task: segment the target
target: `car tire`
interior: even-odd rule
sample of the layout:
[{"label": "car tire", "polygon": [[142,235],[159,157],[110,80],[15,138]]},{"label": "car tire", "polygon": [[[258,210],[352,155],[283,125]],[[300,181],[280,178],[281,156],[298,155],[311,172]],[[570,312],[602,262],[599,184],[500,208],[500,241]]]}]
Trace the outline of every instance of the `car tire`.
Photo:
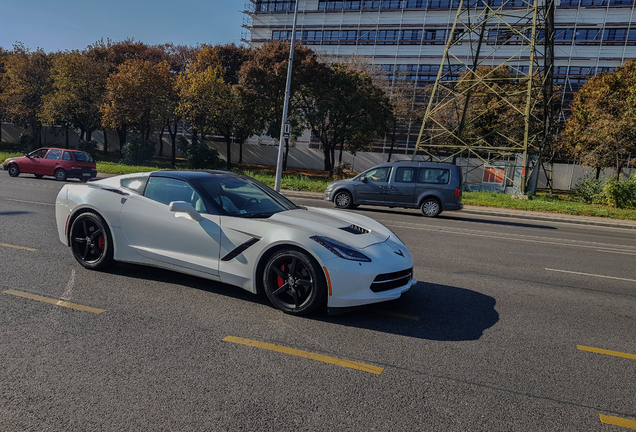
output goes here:
[{"label": "car tire", "polygon": [[436,217],[442,212],[441,205],[438,199],[430,197],[432,198],[425,198],[421,205],[421,211],[424,216],[429,217]]},{"label": "car tire", "polygon": [[11,164],[8,168],[8,172],[11,177],[18,177],[20,173],[20,171],[19,167],[15,164]]},{"label": "car tire", "polygon": [[354,207],[353,200],[352,196],[350,192],[345,190],[342,190],[337,192],[334,196],[333,201],[336,207],[346,209]]},{"label": "car tire", "polygon": [[106,222],[97,214],[90,212],[81,213],[73,222],[69,234],[69,238],[74,258],[85,268],[93,270],[102,270],[111,266],[114,262],[113,257],[114,250],[112,236]]},{"label": "car tire", "polygon": [[34,174],[34,176],[38,179],[44,178],[43,177],[43,175],[39,174]]},{"label": "car tire", "polygon": [[78,180],[82,183],[86,183],[90,180],[86,177],[82,177]]},{"label": "car tire", "polygon": [[263,271],[263,284],[264,290],[271,303],[277,308],[288,314],[297,315],[305,315],[325,305],[327,297],[327,287],[325,278],[322,270],[313,258],[306,253],[293,249],[283,249],[269,257]]},{"label": "car tire", "polygon": [[55,170],[54,175],[56,180],[59,181],[64,181],[67,179],[67,175],[65,170],[61,168],[59,168]]}]

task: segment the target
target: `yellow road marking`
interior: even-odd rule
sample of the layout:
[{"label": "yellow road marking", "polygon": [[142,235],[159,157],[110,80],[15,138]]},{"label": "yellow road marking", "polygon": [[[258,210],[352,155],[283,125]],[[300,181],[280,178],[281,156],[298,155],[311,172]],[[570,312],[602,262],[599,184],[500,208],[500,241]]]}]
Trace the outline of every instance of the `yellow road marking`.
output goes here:
[{"label": "yellow road marking", "polygon": [[349,368],[377,374],[381,374],[384,368],[369,365],[328,356],[278,345],[232,336],[227,336],[222,341],[226,341],[264,349],[295,356],[306,358],[336,365]]},{"label": "yellow road marking", "polygon": [[12,248],[30,251],[34,252],[38,250],[36,249],[27,247],[12,245],[10,244],[0,243],[0,247],[3,247]]},{"label": "yellow road marking", "polygon": [[600,420],[602,423],[614,425],[628,428],[636,430],[636,421],[612,416],[607,416],[599,413]]},{"label": "yellow road marking", "polygon": [[636,355],[634,354],[620,352],[597,348],[590,347],[586,346],[577,345],[578,350],[591,352],[608,355],[626,358],[631,359],[636,359]]},{"label": "yellow road marking", "polygon": [[38,301],[56,305],[82,311],[89,312],[97,314],[105,312],[106,310],[77,304],[68,302],[61,300],[54,299],[20,291],[10,290],[6,290],[1,292],[3,293],[21,297]]},{"label": "yellow road marking", "polygon": [[395,312],[376,310],[371,310],[372,313],[377,314],[395,317],[405,319],[416,321],[420,321],[420,317]]}]

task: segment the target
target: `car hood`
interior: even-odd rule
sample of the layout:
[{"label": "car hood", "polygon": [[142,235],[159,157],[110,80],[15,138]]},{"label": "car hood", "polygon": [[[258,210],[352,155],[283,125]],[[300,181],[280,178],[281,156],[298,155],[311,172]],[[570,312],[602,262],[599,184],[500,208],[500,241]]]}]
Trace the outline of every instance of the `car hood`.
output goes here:
[{"label": "car hood", "polygon": [[392,232],[373,219],[353,213],[312,207],[308,207],[304,209],[290,210],[274,214],[267,220],[271,223],[285,225],[306,231],[310,235],[320,235],[332,238],[355,248],[362,249],[374,244],[386,241]]}]

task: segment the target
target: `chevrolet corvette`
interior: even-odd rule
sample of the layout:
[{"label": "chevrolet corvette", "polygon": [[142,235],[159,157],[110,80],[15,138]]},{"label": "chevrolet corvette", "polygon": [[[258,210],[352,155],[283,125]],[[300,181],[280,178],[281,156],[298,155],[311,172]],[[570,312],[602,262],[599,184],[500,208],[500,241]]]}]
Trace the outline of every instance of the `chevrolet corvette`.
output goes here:
[{"label": "chevrolet corvette", "polygon": [[56,220],[60,241],[69,247],[78,263],[87,269],[102,270],[118,261],[159,267],[237,286],[254,293],[264,292],[275,307],[289,314],[303,315],[325,307],[332,313],[359,306],[398,298],[414,284],[412,256],[406,246],[394,233],[373,219],[358,214],[336,210],[298,206],[270,188],[247,176],[223,171],[159,171],[122,175],[83,184],[66,184],[56,198]]}]

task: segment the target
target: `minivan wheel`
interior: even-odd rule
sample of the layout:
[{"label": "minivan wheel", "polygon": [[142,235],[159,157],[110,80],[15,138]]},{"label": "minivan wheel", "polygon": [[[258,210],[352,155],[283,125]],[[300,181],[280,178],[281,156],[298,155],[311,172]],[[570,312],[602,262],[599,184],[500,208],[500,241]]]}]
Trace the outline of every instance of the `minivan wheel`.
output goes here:
[{"label": "minivan wheel", "polygon": [[67,175],[65,170],[61,168],[58,168],[54,173],[55,179],[58,181],[64,181],[67,179]]},{"label": "minivan wheel", "polygon": [[429,217],[434,217],[438,216],[441,212],[441,206],[439,202],[436,198],[426,198],[422,203],[421,207],[421,211],[424,216]]},{"label": "minivan wheel", "polygon": [[353,208],[353,201],[351,193],[345,190],[336,193],[334,197],[333,201],[337,208]]}]

